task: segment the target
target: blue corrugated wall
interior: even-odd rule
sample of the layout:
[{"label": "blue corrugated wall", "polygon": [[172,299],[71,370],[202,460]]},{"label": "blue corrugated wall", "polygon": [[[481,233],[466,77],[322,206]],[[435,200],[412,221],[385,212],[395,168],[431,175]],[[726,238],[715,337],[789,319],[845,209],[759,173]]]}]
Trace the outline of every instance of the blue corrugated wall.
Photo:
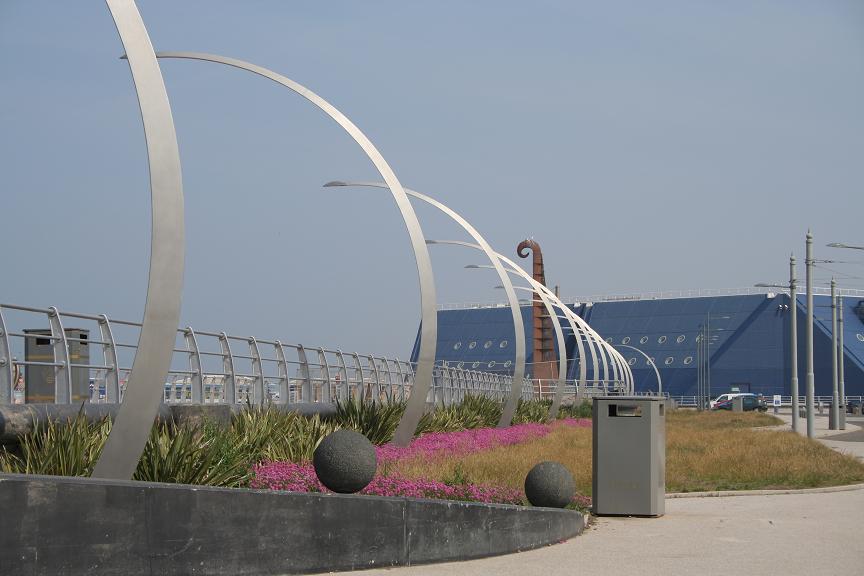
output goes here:
[{"label": "blue corrugated wall", "polygon": [[[761,295],[601,302],[572,308],[602,336],[615,345],[626,344],[637,347],[653,358],[660,370],[664,391],[674,395],[691,395],[696,393],[696,338],[707,318],[711,336],[711,393],[717,395],[734,387],[762,394],[790,394],[789,349],[790,302],[787,295]],[[499,372],[511,372],[514,355],[512,316],[508,307],[440,311],[438,316],[439,328],[437,359],[467,368]],[[864,323],[855,312],[861,298],[843,298],[844,314],[845,382],[847,395],[864,395]],[[814,339],[815,387],[817,395],[831,395],[831,313],[829,296],[816,296],[814,300]],[[656,380],[653,370],[639,353],[619,346],[619,351],[631,364],[638,390],[656,390]],[[800,394],[805,392],[805,298],[799,295],[797,308],[799,377]],[[575,379],[578,375],[574,337],[567,334],[567,355],[571,359],[567,378]],[[531,307],[523,306],[522,311],[526,332],[527,362],[531,363]],[[416,361],[417,345],[416,341],[412,359]]]}]

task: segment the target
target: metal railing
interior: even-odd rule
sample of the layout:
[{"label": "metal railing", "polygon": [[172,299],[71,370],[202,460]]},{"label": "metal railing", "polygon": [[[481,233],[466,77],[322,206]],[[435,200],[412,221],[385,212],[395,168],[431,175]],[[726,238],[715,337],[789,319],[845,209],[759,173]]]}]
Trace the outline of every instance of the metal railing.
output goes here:
[{"label": "metal railing", "polygon": [[[190,327],[177,329],[173,360],[164,389],[163,402],[172,404],[247,403],[259,405],[263,403],[330,402],[354,397],[405,400],[414,386],[414,365],[407,361],[293,344],[219,332],[198,331]],[[54,307],[45,308],[0,304],[0,405],[28,403],[115,403],[121,401],[136,349],[141,323],[94,315],[61,311]],[[488,395],[503,401],[512,387],[512,375],[463,369],[445,363],[437,364],[427,401],[447,404],[460,401],[467,394]],[[522,396],[526,399],[550,397],[557,382],[525,379]],[[590,382],[583,395],[618,392],[620,384]],[[567,383],[575,396],[575,383]]]},{"label": "metal railing", "polygon": [[[699,397],[695,395],[680,395],[678,396],[668,396],[676,401],[680,407],[697,407]],[[820,404],[823,411],[827,412],[832,400],[832,396],[814,396],[814,407],[818,412]],[[781,402],[780,406],[785,408],[792,406],[792,396],[788,395],[781,395]],[[864,396],[851,396],[847,395],[844,404],[848,405],[849,401],[855,401],[860,404],[864,398]],[[767,395],[762,397],[770,409],[772,406],[773,395]],[[803,408],[806,402],[806,396],[799,396],[799,406]]]}]

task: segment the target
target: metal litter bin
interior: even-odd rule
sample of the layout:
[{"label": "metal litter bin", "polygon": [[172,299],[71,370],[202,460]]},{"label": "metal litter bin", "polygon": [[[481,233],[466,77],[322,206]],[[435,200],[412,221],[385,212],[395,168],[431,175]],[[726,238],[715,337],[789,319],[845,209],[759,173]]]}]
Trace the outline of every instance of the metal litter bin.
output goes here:
[{"label": "metal litter bin", "polygon": [[608,396],[593,398],[593,512],[597,515],[662,516],[665,512],[665,402],[663,398],[647,397]]}]

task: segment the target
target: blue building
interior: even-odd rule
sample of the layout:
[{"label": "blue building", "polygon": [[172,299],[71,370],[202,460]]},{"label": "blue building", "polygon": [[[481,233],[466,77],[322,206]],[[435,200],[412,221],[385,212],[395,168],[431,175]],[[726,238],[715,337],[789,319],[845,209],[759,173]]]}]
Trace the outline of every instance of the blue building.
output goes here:
[{"label": "blue building", "polygon": [[[637,347],[653,359],[660,371],[664,390],[673,396],[697,394],[697,340],[707,322],[710,343],[710,375],[712,394],[717,395],[735,388],[765,395],[790,395],[790,316],[797,313],[799,393],[803,396],[806,373],[805,339],[806,299],[801,294],[793,307],[788,294],[763,293],[713,296],[613,300],[572,304],[571,309],[582,317],[608,342],[616,346],[631,366],[638,391],[656,390],[656,375],[644,357],[620,344]],[[460,367],[487,371],[513,373],[514,350],[512,314],[506,305],[489,306],[439,311],[436,360]],[[845,387],[847,396],[864,395],[864,295],[843,297]],[[814,355],[815,395],[831,396],[832,387],[830,295],[814,296]],[[578,379],[578,352],[573,335],[567,332],[568,379]],[[528,373],[532,362],[531,305],[521,307],[525,327]],[[420,332],[411,359],[416,361]]]}]

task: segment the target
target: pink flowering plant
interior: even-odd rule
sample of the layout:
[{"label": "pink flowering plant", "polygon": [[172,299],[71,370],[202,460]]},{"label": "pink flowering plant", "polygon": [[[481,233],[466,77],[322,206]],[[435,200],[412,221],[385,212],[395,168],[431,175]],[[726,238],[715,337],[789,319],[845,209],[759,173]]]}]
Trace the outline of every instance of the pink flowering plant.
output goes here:
[{"label": "pink flowering plant", "polygon": [[[425,498],[509,504],[524,504],[524,493],[514,488],[476,484],[460,474],[461,468],[457,467],[457,474],[443,481],[419,478],[406,478],[391,472],[392,465],[399,461],[420,458],[427,461],[443,458],[457,457],[541,438],[558,426],[585,427],[592,425],[589,420],[563,419],[551,424],[525,423],[502,429],[490,428],[473,429],[454,432],[435,432],[425,434],[415,439],[407,448],[388,444],[376,447],[379,468],[376,477],[360,494],[399,497]],[[310,462],[283,462],[265,461],[254,466],[251,488],[306,492],[329,492],[318,480]],[[590,508],[590,498],[579,495],[574,500],[575,508]]]}]

